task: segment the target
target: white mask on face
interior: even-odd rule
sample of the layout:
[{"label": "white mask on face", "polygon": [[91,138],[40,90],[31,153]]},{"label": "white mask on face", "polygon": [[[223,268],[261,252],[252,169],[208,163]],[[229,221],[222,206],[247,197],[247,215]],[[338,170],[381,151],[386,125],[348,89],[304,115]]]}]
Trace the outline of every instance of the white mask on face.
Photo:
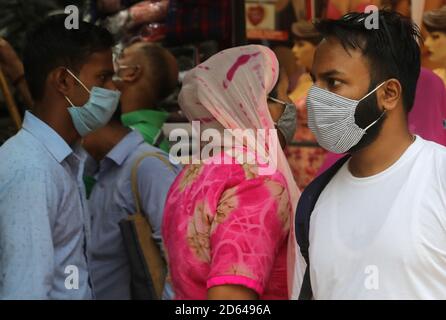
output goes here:
[{"label": "white mask on face", "polygon": [[360,128],[355,122],[355,114],[358,104],[379,89],[386,82],[383,82],[360,100],[354,100],[347,98],[341,96],[313,85],[309,92],[307,99],[308,119],[308,125],[310,129],[315,135],[319,144],[325,149],[334,153],[343,154],[359,143],[362,138],[368,129],[377,123],[384,115],[386,111],[381,114],[381,116],[364,129]]}]

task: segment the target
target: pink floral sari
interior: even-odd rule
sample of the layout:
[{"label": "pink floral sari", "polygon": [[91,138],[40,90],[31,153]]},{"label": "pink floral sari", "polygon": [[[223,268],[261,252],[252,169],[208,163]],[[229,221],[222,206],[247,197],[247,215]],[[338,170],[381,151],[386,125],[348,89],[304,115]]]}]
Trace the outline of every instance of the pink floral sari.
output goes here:
[{"label": "pink floral sari", "polygon": [[[207,298],[207,291],[210,287],[227,284],[244,286],[255,291],[261,299],[288,299],[286,260],[291,207],[285,179],[279,171],[269,177],[259,175],[257,165],[242,165],[234,163],[217,165],[213,164],[188,165],[177,178],[172,186],[165,206],[163,226],[163,238],[170,264],[170,280],[175,293],[175,299],[190,299],[199,300]],[[225,153],[219,157],[229,157]]]},{"label": "pink floral sari", "polygon": [[[267,174],[260,174],[263,165],[240,162],[240,157],[223,152],[215,155],[213,159],[229,159],[231,164],[216,164],[210,163],[187,166],[174,182],[166,200],[163,224],[163,239],[168,257],[170,276],[176,299],[205,299],[209,288],[221,285],[241,285],[251,289],[262,299],[288,299],[294,291],[296,251],[294,231],[294,213],[300,193],[295,183],[283,151],[268,145],[265,151],[276,154],[274,171]],[[274,124],[268,109],[267,96],[277,82],[279,66],[274,53],[267,47],[252,45],[222,51],[197,67],[187,74],[179,98],[180,106],[190,121],[199,120],[202,128],[210,128],[220,131],[227,129],[274,129]],[[242,154],[246,152],[249,140],[243,143]],[[235,134],[234,140],[241,139]],[[222,146],[227,147],[225,139]],[[259,161],[259,154],[254,154]]]}]

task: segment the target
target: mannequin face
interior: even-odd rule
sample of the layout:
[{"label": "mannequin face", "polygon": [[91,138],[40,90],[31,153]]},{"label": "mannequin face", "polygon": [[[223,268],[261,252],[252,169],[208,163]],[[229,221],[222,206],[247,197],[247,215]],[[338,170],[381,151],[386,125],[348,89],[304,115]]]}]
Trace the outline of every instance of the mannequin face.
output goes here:
[{"label": "mannequin face", "polygon": [[297,40],[292,50],[295,56],[296,60],[297,63],[302,66],[308,71],[311,70],[313,62],[314,55],[316,48],[311,42],[304,40]]},{"label": "mannequin face", "polygon": [[431,61],[440,63],[444,66],[446,66],[446,33],[444,32],[435,31],[435,32],[430,33],[425,42],[425,44],[428,49],[429,53],[429,57]]}]

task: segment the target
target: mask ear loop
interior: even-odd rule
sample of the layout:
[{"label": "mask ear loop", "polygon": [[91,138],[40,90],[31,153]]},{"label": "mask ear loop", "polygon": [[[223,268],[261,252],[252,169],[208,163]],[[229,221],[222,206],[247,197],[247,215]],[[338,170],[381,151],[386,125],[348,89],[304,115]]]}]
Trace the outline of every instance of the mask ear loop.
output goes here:
[{"label": "mask ear loop", "polygon": [[70,99],[66,96],[64,96],[68,103],[73,107],[74,107],[74,105]]},{"label": "mask ear loop", "polygon": [[[82,83],[83,82],[67,68],[66,67],[66,71],[81,85],[90,95],[91,93],[91,91]],[[75,106],[70,99],[66,96],[64,96],[68,103],[73,107]]]},{"label": "mask ear loop", "polygon": [[270,96],[268,96],[268,99],[274,102],[278,103],[282,105],[286,105],[289,104],[283,101]]},{"label": "mask ear loop", "polygon": [[360,102],[364,100],[368,97],[375,92],[387,82],[385,81],[383,82],[373,90],[370,92],[365,96],[361,99],[358,101]]},{"label": "mask ear loop", "polygon": [[90,95],[91,93],[91,91],[81,82],[83,81],[79,81],[81,80],[76,76],[68,69],[66,69],[69,74],[85,89]]},{"label": "mask ear loop", "polygon": [[[384,116],[387,111],[388,110],[384,110],[378,119],[373,122],[368,126],[363,130],[366,131],[378,122]],[[385,81],[383,82],[373,90],[369,93],[363,98],[359,101],[361,101],[365,99],[375,92],[387,82]]]},{"label": "mask ear loop", "polygon": [[378,119],[374,121],[374,122],[364,129],[364,131],[366,131],[374,125],[384,116],[387,111],[388,110],[384,110]]},{"label": "mask ear loop", "polygon": [[[283,101],[270,96],[267,97],[267,98],[272,101],[276,103],[280,104],[286,107],[289,104]],[[278,123],[274,121],[273,122],[273,123],[277,130]]]}]

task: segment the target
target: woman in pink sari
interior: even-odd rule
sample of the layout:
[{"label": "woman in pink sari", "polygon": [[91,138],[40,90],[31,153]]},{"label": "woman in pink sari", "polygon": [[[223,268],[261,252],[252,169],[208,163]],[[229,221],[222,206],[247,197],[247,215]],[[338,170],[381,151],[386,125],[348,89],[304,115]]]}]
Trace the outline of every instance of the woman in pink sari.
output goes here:
[{"label": "woman in pink sari", "polygon": [[[262,152],[252,146],[253,140],[244,138],[239,134],[232,134],[213,144],[221,147],[221,152],[215,152],[199,163],[186,166],[174,182],[170,190],[166,201],[163,224],[163,240],[167,253],[170,275],[167,280],[172,284],[176,299],[289,299],[293,288],[287,284],[293,282],[296,249],[294,238],[294,212],[300,194],[295,184],[283,151],[277,147],[277,134],[271,140],[265,139]],[[223,134],[224,129],[251,129],[251,138],[261,129],[274,129],[274,123],[268,109],[267,96],[277,82],[279,67],[274,53],[266,47],[253,45],[224,50],[188,73],[184,81],[179,100],[180,106],[190,121],[199,121],[203,133],[207,128]],[[265,155],[273,164],[274,170],[266,173]],[[239,142],[238,147],[232,147],[232,138]]]}]

